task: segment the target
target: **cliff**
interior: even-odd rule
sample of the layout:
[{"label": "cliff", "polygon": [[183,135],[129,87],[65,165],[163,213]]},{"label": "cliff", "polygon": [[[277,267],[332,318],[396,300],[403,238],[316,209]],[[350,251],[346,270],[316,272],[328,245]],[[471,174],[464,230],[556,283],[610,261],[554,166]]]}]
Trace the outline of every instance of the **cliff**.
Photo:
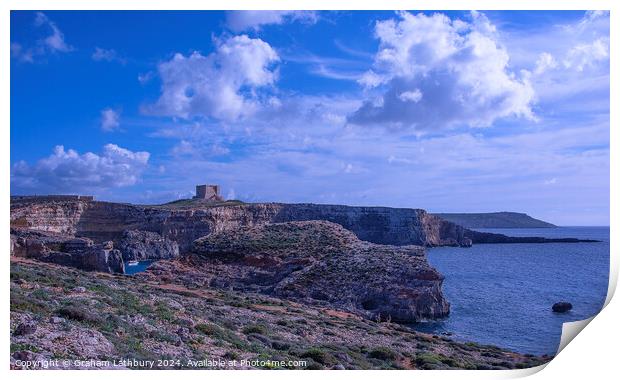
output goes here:
[{"label": "cliff", "polygon": [[11,199],[11,227],[86,237],[98,242],[110,241],[119,242],[128,230],[155,232],[163,238],[176,242],[181,253],[189,251],[194,240],[212,233],[242,226],[254,226],[271,223],[294,221],[324,220],[336,223],[353,232],[359,239],[378,244],[436,246],[467,246],[478,243],[579,242],[577,239],[514,238],[499,234],[482,233],[470,230],[419,209],[308,204],[257,203],[253,204],[225,203],[212,204],[201,202],[184,201],[179,208],[179,201],[169,205],[147,206],[107,202],[78,200],[60,201],[34,198],[25,200]]},{"label": "cliff", "polygon": [[26,258],[63,265],[89,271],[95,271],[111,273],[125,273],[123,257],[120,251],[114,248],[113,242],[109,241],[97,244],[90,239],[76,237],[49,232],[33,231],[25,229],[11,229],[10,241],[11,245],[10,250],[12,256]]},{"label": "cliff", "polygon": [[445,220],[467,228],[551,228],[556,226],[552,224],[532,217],[524,213],[508,212],[493,212],[491,213],[435,213],[433,214]]},{"label": "cliff", "polygon": [[214,205],[202,202],[191,202],[196,207],[188,208],[157,206],[147,206],[102,202],[32,200],[11,202],[11,226],[88,237],[98,241],[112,240],[118,241],[126,230],[139,230],[155,232],[178,243],[181,252],[187,251],[194,240],[210,233],[238,227],[290,221],[324,220],[337,223],[354,232],[360,239],[380,244],[407,245],[411,244],[429,246],[468,244],[462,228],[434,217],[419,209],[396,209],[384,207],[354,207],[335,205],[263,203],[251,204]]}]

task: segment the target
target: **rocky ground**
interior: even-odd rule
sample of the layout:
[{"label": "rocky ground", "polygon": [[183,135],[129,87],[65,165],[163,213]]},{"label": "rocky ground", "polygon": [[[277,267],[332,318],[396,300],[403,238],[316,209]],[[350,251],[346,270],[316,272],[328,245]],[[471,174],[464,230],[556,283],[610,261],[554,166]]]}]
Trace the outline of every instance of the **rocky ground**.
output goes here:
[{"label": "rocky ground", "polygon": [[551,359],[508,352],[497,347],[455,342],[446,337],[419,333],[396,323],[364,319],[353,314],[327,308],[302,304],[258,294],[216,289],[191,289],[181,285],[147,281],[135,277],[82,271],[53,264],[11,257],[11,367],[16,369],[25,364],[55,363],[61,368],[82,368],[85,364],[90,368],[150,368],[152,359],[155,368],[368,369],[505,369],[537,366]]},{"label": "rocky ground", "polygon": [[335,223],[324,221],[306,221],[268,224],[251,227],[241,227],[213,233],[195,241],[191,252],[175,260],[161,260],[139,276],[150,280],[165,283],[174,283],[196,288],[217,288],[260,293],[313,305],[325,306],[353,313],[369,319],[385,319],[408,322],[445,317],[449,312],[449,305],[441,291],[443,276],[427,263],[424,247],[379,245],[359,240],[352,232]]}]

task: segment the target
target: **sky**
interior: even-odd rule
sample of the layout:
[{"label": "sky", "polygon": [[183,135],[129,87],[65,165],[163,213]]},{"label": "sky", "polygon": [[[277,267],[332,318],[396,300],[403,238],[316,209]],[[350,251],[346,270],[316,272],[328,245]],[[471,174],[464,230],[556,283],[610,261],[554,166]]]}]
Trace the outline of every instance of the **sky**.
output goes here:
[{"label": "sky", "polygon": [[421,208],[434,212],[473,212],[518,211],[561,225],[609,225],[610,121],[609,13],[601,11],[384,11],[192,11],[11,11],[11,194],[88,194],[102,200],[155,204],[193,196],[195,184],[220,184],[223,197],[250,202],[276,201]]}]

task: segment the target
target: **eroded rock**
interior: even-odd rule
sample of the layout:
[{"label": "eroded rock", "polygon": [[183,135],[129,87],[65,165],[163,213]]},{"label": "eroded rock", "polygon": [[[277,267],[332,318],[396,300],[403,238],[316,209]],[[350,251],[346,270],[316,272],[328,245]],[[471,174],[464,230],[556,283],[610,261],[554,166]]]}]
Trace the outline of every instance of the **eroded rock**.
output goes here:
[{"label": "eroded rock", "polygon": [[112,242],[104,242],[96,245],[91,239],[74,237],[47,232],[33,231],[22,229],[11,229],[12,251],[13,255],[72,267],[85,270],[113,273],[124,273],[124,263],[120,251],[114,249]]},{"label": "eroded rock", "polygon": [[132,230],[124,231],[122,238],[117,245],[122,254],[124,261],[136,260],[169,259],[179,256],[179,248],[176,242],[162,236],[155,232]]},{"label": "eroded rock", "polygon": [[443,276],[428,264],[423,247],[415,246],[387,246],[360,241],[354,234],[335,223],[322,221],[280,223],[221,231],[195,241],[192,253],[172,262],[160,262],[147,271],[149,275],[183,282],[187,285],[197,284],[227,289],[257,292],[310,304],[327,305],[372,319],[394,320],[411,322],[429,318],[445,317],[449,312],[449,305],[443,296],[441,288]]}]

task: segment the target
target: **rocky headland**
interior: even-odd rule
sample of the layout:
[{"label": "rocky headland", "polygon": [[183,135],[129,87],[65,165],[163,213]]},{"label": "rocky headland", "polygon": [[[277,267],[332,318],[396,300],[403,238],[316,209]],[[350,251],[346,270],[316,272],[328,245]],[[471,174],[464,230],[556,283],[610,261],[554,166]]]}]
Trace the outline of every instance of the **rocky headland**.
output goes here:
[{"label": "rocky headland", "polygon": [[480,213],[435,213],[435,215],[443,219],[467,228],[551,228],[558,227],[553,224],[534,218],[524,213],[508,212],[502,212]]},{"label": "rocky headland", "polygon": [[428,264],[423,247],[379,245],[359,240],[353,233],[334,223],[321,221],[279,223],[249,227],[240,227],[227,231],[216,232],[195,241],[191,252],[175,260],[161,260],[140,276],[150,281],[179,284],[191,288],[212,288],[259,293],[307,304],[328,307],[352,313],[368,319],[410,322],[446,317],[449,312],[449,305],[441,291],[443,276]]}]

